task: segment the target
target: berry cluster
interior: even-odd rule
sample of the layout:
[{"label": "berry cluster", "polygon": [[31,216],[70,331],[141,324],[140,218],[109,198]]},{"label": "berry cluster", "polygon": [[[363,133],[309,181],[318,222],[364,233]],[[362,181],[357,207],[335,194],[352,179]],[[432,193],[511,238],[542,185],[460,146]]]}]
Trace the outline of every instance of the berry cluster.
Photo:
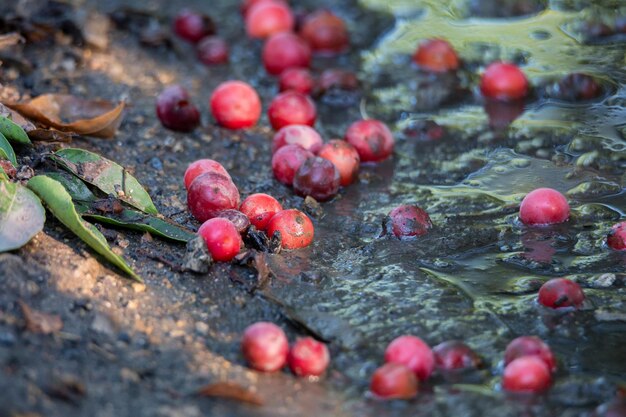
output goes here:
[{"label": "berry cluster", "polygon": [[196,49],[196,53],[199,61],[208,66],[212,65],[221,64],[228,62],[229,56],[229,51],[227,43],[220,37],[216,35],[217,29],[212,19],[208,16],[188,9],[184,9],[175,17],[173,25],[174,33],[184,40],[194,45]]}]

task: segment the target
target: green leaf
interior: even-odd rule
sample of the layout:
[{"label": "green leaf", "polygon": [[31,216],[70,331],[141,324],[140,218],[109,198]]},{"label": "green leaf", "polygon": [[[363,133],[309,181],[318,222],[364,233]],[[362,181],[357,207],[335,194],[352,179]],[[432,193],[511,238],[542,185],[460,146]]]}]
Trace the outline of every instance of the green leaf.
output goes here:
[{"label": "green leaf", "polygon": [[97,198],[82,180],[75,176],[70,174],[58,172],[45,173],[46,176],[55,180],[62,184],[71,197],[74,202],[89,203],[96,201]]},{"label": "green leaf", "polygon": [[19,143],[24,144],[31,144],[31,142],[23,128],[18,125],[8,118],[0,115],[0,133],[4,135],[8,140]]},{"label": "green leaf", "polygon": [[3,252],[19,248],[32,239],[36,234],[42,230],[45,220],[45,212],[40,201],[34,193],[19,184],[14,183],[4,180],[0,180],[0,252]]},{"label": "green leaf", "polygon": [[84,181],[96,187],[105,193],[113,195],[128,204],[148,214],[159,214],[148,194],[134,177],[126,172],[124,168],[116,163],[89,151],[73,148],[67,148],[54,153],[52,159]]},{"label": "green leaf", "polygon": [[142,280],[126,263],[123,258],[113,253],[106,240],[102,234],[91,224],[83,220],[77,212],[70,195],[61,183],[45,175],[39,175],[30,179],[27,186],[34,191],[44,202],[52,214],[82,240],[110,262],[122,270],[131,277],[141,282]]},{"label": "green leaf", "polygon": [[17,162],[15,153],[12,147],[4,135],[0,132],[0,159],[4,159],[8,160],[15,166],[17,166]]}]

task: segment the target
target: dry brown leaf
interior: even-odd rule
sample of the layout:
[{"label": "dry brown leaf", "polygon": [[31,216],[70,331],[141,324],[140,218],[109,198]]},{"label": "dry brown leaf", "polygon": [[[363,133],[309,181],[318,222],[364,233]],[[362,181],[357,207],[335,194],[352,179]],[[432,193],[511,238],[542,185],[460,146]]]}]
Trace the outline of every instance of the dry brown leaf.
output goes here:
[{"label": "dry brown leaf", "polygon": [[201,396],[228,399],[259,406],[265,405],[263,399],[256,393],[250,389],[233,382],[216,382],[218,383],[209,384],[204,386],[198,390],[197,394]]},{"label": "dry brown leaf", "polygon": [[18,302],[24,315],[27,330],[34,333],[49,334],[60,331],[63,327],[63,321],[59,315],[52,315],[31,309],[27,304],[20,300]]},{"label": "dry brown leaf", "polygon": [[8,33],[6,34],[0,35],[0,50],[17,44],[24,41],[24,39],[19,33],[13,32],[12,33]]},{"label": "dry brown leaf", "polygon": [[112,102],[104,100],[87,100],[70,95],[56,94],[46,94],[22,103],[3,103],[8,107],[18,112],[23,116],[36,122],[46,127],[51,127],[60,131],[75,133],[81,135],[109,138],[114,136],[122,120],[125,103],[121,102],[116,106]]}]

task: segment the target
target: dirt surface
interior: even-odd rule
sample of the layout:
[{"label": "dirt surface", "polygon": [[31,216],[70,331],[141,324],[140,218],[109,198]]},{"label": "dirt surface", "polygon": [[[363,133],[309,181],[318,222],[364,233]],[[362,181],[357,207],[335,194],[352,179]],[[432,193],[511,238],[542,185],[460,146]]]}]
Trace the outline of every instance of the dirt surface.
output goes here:
[{"label": "dirt surface", "polygon": [[[598,151],[598,164],[582,167],[563,149],[573,138],[555,129],[534,137],[515,135],[486,126],[461,132],[446,128],[435,140],[432,120],[406,122],[406,113],[458,106],[474,101],[467,75],[437,78],[399,70],[395,76],[382,69],[362,73],[362,58],[395,23],[391,14],[365,9],[352,1],[324,2],[348,21],[353,39],[352,52],[336,59],[316,59],[315,68],[342,67],[358,71],[364,86],[357,92],[332,92],[319,99],[319,128],[325,138],[342,137],[345,127],[368,112],[363,103],[374,103],[369,109],[396,127],[398,143],[393,160],[362,168],[359,183],[345,190],[314,215],[316,238],[311,248],[266,256],[273,275],[269,284],[256,291],[257,271],[245,265],[217,264],[205,275],[178,272],[186,247],[130,231],[105,229],[111,244],[145,280],[145,285],[124,278],[48,214],[45,230],[19,251],[0,255],[0,416],[246,416],[491,415],[578,416],[613,398],[626,373],[626,276],[626,255],[608,251],[601,241],[612,223],[625,215],[624,154]],[[242,195],[267,191],[287,206],[311,211],[300,198],[271,178],[271,131],[265,115],[258,127],[240,133],[217,128],[208,117],[208,97],[217,84],[227,79],[247,79],[261,92],[265,106],[276,91],[276,83],[259,65],[261,44],[245,38],[237,3],[232,0],[183,2],[213,16],[232,48],[230,65],[207,68],[198,63],[192,48],[176,39],[157,47],[141,44],[134,21],[129,28],[112,23],[107,16],[139,5],[131,0],[87,1],[60,7],[82,29],[85,21],[103,23],[107,29],[87,42],[68,29],[52,38],[18,46],[0,69],[0,82],[19,94],[33,96],[50,92],[128,101],[126,118],[115,140],[76,138],[70,145],[94,151],[128,168],[147,189],[161,214],[195,231],[199,226],[187,211],[182,176],[188,164],[201,156],[218,160],[229,170]],[[380,363],[386,343],[405,332],[419,335],[433,345],[449,339],[463,339],[485,359],[486,367],[452,382],[438,375],[413,402],[379,403],[365,396],[370,375]],[[247,369],[238,350],[242,329],[258,320],[276,321],[292,340],[311,331],[328,342],[333,360],[329,374],[321,381],[300,380],[285,372],[265,376]],[[508,341],[521,334],[536,334],[549,341],[561,363],[555,386],[548,395],[530,399],[509,398],[498,389],[502,353]],[[522,228],[515,219],[520,196],[542,184],[565,192],[590,183],[569,195],[575,206],[572,224],[536,231]],[[174,82],[188,87],[203,115],[203,127],[190,134],[176,134],[160,126],[153,105],[158,92]],[[380,237],[383,216],[399,203],[418,203],[430,213],[436,228],[424,239],[406,242]],[[585,287],[589,299],[581,311],[556,314],[542,310],[533,301],[539,285],[549,277],[570,275]],[[217,381],[233,381],[253,390],[266,403],[260,407],[195,395],[200,387]],[[61,318],[63,329],[47,334],[32,332],[20,301],[34,310]],[[419,103],[408,110],[369,93],[402,84],[404,78]],[[178,1],[143,1],[139,8],[167,30],[170,17],[184,4]],[[65,144],[39,144],[19,151],[19,162],[41,173],[53,167],[40,156]],[[35,0],[0,6],[0,11],[32,14],[48,2]],[[541,3],[527,2],[504,15],[535,12]],[[470,12],[478,16],[493,13],[472,3]],[[319,1],[293,2],[303,9],[319,6]],[[57,15],[40,12],[53,23]]]}]

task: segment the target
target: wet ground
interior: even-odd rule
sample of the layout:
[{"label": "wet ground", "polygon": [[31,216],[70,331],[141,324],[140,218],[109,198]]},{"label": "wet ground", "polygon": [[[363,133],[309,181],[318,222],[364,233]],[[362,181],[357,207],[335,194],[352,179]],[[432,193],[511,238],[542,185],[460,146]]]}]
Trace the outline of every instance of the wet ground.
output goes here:
[{"label": "wet ground", "polygon": [[[271,415],[334,416],[405,415],[432,416],[582,416],[614,397],[619,385],[626,383],[626,255],[607,250],[603,239],[613,223],[626,216],[626,176],[624,35],[594,36],[586,24],[625,15],[619,1],[453,1],[444,9],[435,1],[324,1],[349,22],[354,46],[350,54],[334,59],[315,60],[315,70],[337,66],[356,70],[364,84],[359,92],[330,92],[318,100],[320,130],[326,138],[341,136],[347,124],[366,115],[383,119],[395,129],[397,145],[393,160],[362,168],[359,183],[344,190],[315,217],[316,240],[308,249],[267,256],[273,275],[270,284],[253,293],[257,272],[245,266],[217,264],[206,276],[175,272],[186,247],[133,232],[112,230],[107,233],[115,247],[146,281],[134,284],[103,263],[89,249],[49,215],[45,230],[21,250],[0,257],[0,416],[256,416]],[[269,162],[271,132],[266,119],[251,131],[233,132],[214,127],[208,118],[207,100],[214,86],[235,77],[253,82],[267,103],[277,88],[259,65],[260,44],[245,39],[236,1],[184,2],[216,17],[222,35],[232,44],[231,65],[208,69],[198,64],[191,48],[181,42],[152,48],[141,44],[134,29],[110,25],[104,49],[77,44],[68,35],[19,47],[0,81],[25,95],[63,92],[130,103],[125,120],[115,140],[78,138],[72,144],[101,154],[129,168],[147,188],[161,214],[193,229],[198,226],[187,212],[182,177],[187,164],[202,156],[224,163],[243,195],[268,191],[290,207],[304,207],[303,200],[273,180]],[[449,339],[464,340],[484,358],[485,368],[450,380],[437,375],[414,401],[382,404],[365,396],[371,372],[380,364],[386,343],[404,333],[417,334],[433,345]],[[287,372],[266,376],[246,369],[238,350],[241,330],[257,320],[275,321],[285,327],[291,340],[310,331],[327,340],[333,357],[330,373],[321,382],[296,380]],[[560,363],[555,385],[546,396],[512,399],[499,390],[500,361],[506,344],[517,335],[537,334],[551,345]],[[535,87],[531,98],[513,113],[525,112],[511,125],[488,117],[475,89],[478,68],[500,57],[521,63]],[[154,113],[155,94],[173,82],[189,87],[204,116],[204,127],[191,134],[175,134],[161,127]],[[564,225],[540,229],[523,227],[515,217],[523,194],[540,186],[553,187],[567,194],[573,209],[572,219]],[[433,77],[410,66],[408,56],[421,38],[446,36],[460,52],[465,66],[456,76]],[[384,215],[400,203],[417,203],[429,212],[436,227],[428,236],[410,242],[380,237]],[[534,300],[542,281],[564,275],[582,284],[588,297],[583,310],[555,313],[539,307]],[[177,1],[135,1],[83,2],[76,16],[102,18],[124,6],[140,7],[157,21],[166,22],[183,4]],[[553,96],[554,83],[569,72],[584,72],[597,78],[605,86],[602,97],[572,104]],[[262,408],[194,395],[204,384],[229,380],[254,389],[265,402]],[[28,331],[18,300],[39,311],[61,316],[63,331],[48,336]],[[32,150],[20,150],[20,162],[44,170],[38,158],[57,145],[39,144]],[[22,2],[1,8],[31,13],[44,2]],[[293,2],[305,8],[319,5],[317,1]],[[20,59],[32,64],[31,72],[18,65]]]}]

